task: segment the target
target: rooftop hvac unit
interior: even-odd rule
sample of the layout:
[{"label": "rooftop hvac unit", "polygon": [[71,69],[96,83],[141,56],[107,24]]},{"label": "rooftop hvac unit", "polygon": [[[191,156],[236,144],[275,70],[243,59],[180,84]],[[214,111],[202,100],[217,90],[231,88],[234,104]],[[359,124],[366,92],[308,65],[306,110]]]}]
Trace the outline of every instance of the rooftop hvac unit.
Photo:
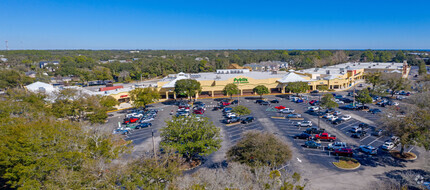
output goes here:
[{"label": "rooftop hvac unit", "polygon": [[371,66],[368,66],[368,68],[371,68]]},{"label": "rooftop hvac unit", "polygon": [[330,74],[330,70],[326,70],[326,74]]}]

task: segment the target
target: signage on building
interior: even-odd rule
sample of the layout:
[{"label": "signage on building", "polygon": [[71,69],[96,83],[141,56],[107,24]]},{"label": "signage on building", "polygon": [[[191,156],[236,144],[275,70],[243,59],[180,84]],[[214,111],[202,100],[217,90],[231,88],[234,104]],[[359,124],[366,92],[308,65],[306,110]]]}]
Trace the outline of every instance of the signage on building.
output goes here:
[{"label": "signage on building", "polygon": [[245,83],[249,83],[247,78],[234,78],[233,84],[234,83],[239,83],[240,84]]},{"label": "signage on building", "polygon": [[124,98],[129,96],[128,95],[121,95],[120,98]]}]

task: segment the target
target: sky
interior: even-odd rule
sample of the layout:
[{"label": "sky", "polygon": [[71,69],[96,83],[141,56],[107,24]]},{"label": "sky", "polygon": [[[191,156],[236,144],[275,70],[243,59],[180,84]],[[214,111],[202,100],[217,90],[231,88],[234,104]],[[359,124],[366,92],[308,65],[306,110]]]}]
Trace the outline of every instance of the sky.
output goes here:
[{"label": "sky", "polygon": [[430,49],[430,1],[426,0],[370,0],[298,0],[294,1],[284,0],[280,1],[204,0],[171,1],[167,0],[20,0],[0,0],[0,51],[5,49],[4,41],[8,41],[9,49]]}]

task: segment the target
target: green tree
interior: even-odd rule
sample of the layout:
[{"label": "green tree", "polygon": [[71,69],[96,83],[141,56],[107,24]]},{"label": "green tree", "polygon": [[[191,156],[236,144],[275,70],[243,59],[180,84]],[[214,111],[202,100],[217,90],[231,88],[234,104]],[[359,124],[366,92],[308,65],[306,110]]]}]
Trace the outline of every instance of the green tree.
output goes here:
[{"label": "green tree", "polygon": [[362,61],[371,62],[374,60],[374,56],[372,51],[368,50],[364,52],[363,52],[361,56],[361,59]]},{"label": "green tree", "polygon": [[188,161],[192,160],[196,156],[200,154],[203,155],[208,155],[217,150],[221,147],[220,130],[207,118],[200,119],[194,116],[190,117],[175,117],[170,121],[166,121],[166,127],[162,128],[160,135],[162,139],[160,145],[165,148],[170,148],[175,150],[186,157]]},{"label": "green tree", "polygon": [[247,115],[251,114],[251,110],[244,106],[240,105],[232,108],[232,112],[236,113],[238,115]]},{"label": "green tree", "polygon": [[334,100],[334,98],[332,94],[324,94],[321,100],[321,104],[320,102],[321,107],[328,108],[335,108],[339,106]]},{"label": "green tree", "polygon": [[202,88],[201,89],[201,84],[197,80],[191,79],[182,79],[175,82],[175,90],[176,94],[180,95],[184,95],[191,99],[194,96],[201,92]]},{"label": "green tree", "polygon": [[419,75],[422,75],[427,74],[427,70],[425,62],[421,61],[423,62],[420,62],[419,66],[419,70],[418,71]]},{"label": "green tree", "polygon": [[381,73],[377,72],[373,73],[369,73],[365,75],[365,79],[366,83],[368,83],[372,84],[372,90],[374,90],[377,85],[381,84],[382,80],[381,82]]},{"label": "green tree", "polygon": [[268,133],[254,132],[247,132],[241,140],[227,152],[228,159],[233,161],[252,166],[269,165],[273,167],[276,167],[283,164],[292,158],[292,153],[288,145],[284,142],[272,134]]},{"label": "green tree", "polygon": [[129,93],[134,106],[137,107],[145,107],[149,104],[157,101],[160,99],[160,95],[159,95],[158,91],[152,88],[136,88]]},{"label": "green tree", "polygon": [[391,96],[394,96],[395,92],[399,90],[405,89],[408,85],[407,81],[404,79],[403,79],[401,75],[396,73],[385,73],[381,75],[381,81],[391,92]]},{"label": "green tree", "polygon": [[92,72],[94,73],[96,79],[99,80],[111,80],[113,79],[112,74],[109,68],[104,67],[100,66],[94,66],[96,67],[92,68]]},{"label": "green tree", "polygon": [[364,89],[360,91],[355,98],[356,100],[364,105],[370,103],[372,103],[372,98],[369,94],[369,91],[366,89]]},{"label": "green tree", "polygon": [[259,85],[253,88],[253,92],[258,93],[256,94],[260,95],[260,97],[261,99],[264,94],[268,94],[270,93],[269,89],[265,86],[263,85]]},{"label": "green tree", "polygon": [[224,87],[223,91],[224,95],[230,96],[230,99],[232,99],[232,97],[234,94],[238,94],[240,91],[237,85],[233,83],[229,83],[231,84],[228,84]]},{"label": "green tree", "polygon": [[16,87],[23,88],[24,85],[30,84],[34,80],[31,78],[24,75],[26,74],[22,73],[18,72],[20,71],[5,69],[7,70],[0,70],[0,88],[12,88]]},{"label": "green tree", "polygon": [[105,107],[109,109],[113,109],[111,108],[113,107],[119,104],[119,103],[114,97],[110,96],[104,96],[100,98],[100,104]]},{"label": "green tree", "polygon": [[309,91],[310,88],[307,82],[291,82],[289,83],[288,83],[286,87],[286,91],[290,92],[295,93],[298,95],[300,93],[304,93],[308,91]]},{"label": "green tree", "polygon": [[394,62],[400,62],[398,63],[402,62],[407,59],[407,58],[403,52],[402,51],[398,51],[396,54],[396,55],[393,59]]},{"label": "green tree", "polygon": [[327,85],[318,85],[317,88],[319,91],[328,91],[329,89]]}]

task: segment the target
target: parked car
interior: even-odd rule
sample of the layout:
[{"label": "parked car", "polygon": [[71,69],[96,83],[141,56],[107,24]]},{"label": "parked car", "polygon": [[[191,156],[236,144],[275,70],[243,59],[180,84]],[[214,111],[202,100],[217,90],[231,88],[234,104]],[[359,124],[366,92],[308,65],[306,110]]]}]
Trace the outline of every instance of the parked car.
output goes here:
[{"label": "parked car", "polygon": [[368,110],[369,108],[370,107],[366,106],[362,105],[364,106],[359,106],[355,109],[360,110]]},{"label": "parked car", "polygon": [[338,104],[344,104],[345,102],[341,100],[337,99],[335,99],[335,102]]},{"label": "parked car", "polygon": [[385,141],[383,145],[381,147],[382,150],[387,150],[385,151],[391,150],[395,148],[395,144],[393,142],[389,141]]},{"label": "parked car", "polygon": [[383,132],[383,130],[381,129],[377,130],[376,130],[371,133],[371,135],[376,136],[381,136]]},{"label": "parked car", "polygon": [[336,116],[334,116],[329,118],[328,117],[328,121],[334,121],[339,118]]},{"label": "parked car", "polygon": [[223,108],[222,112],[226,113],[227,112],[231,112],[232,108],[230,107],[227,107]]},{"label": "parked car", "polygon": [[373,114],[377,114],[383,112],[379,109],[370,109],[369,112]]},{"label": "parked car", "polygon": [[335,143],[330,143],[328,144],[328,148],[329,150],[333,150],[341,148],[345,148],[347,147],[347,143],[343,142],[333,142]]},{"label": "parked car", "polygon": [[133,117],[128,117],[130,118],[125,118],[123,123],[127,124],[130,123],[134,123],[139,122],[137,121],[141,118]]},{"label": "parked car", "polygon": [[374,155],[378,154],[377,153],[377,148],[373,147],[369,145],[361,145],[360,147],[359,145],[359,150],[367,154]]},{"label": "parked car", "polygon": [[329,133],[323,133],[315,135],[316,140],[317,139],[329,141],[334,141],[336,140],[336,136],[328,134]]},{"label": "parked car", "polygon": [[335,115],[333,115],[329,113],[326,114],[322,117],[328,119],[330,118],[334,116]]},{"label": "parked car", "polygon": [[233,104],[238,104],[240,102],[238,100],[234,100],[230,103]]},{"label": "parked car", "polygon": [[314,90],[309,93],[319,93],[319,91],[318,90]]},{"label": "parked car", "polygon": [[342,114],[343,113],[339,111],[335,111],[333,114],[333,115],[338,116]]},{"label": "parked car", "polygon": [[270,102],[266,101],[264,101],[259,104],[261,105],[270,105]]},{"label": "parked car", "polygon": [[301,114],[290,114],[285,117],[289,118],[301,118]]},{"label": "parked car", "polygon": [[135,112],[136,113],[131,113],[126,115],[126,117],[134,117],[138,118],[143,117],[143,113]]},{"label": "parked car", "polygon": [[276,106],[275,108],[279,110],[286,109],[286,107],[281,105],[282,106]]},{"label": "parked car", "polygon": [[139,123],[146,123],[154,120],[154,118],[150,117],[146,118],[142,118],[141,122]]},{"label": "parked car", "polygon": [[315,100],[310,100],[312,101],[308,101],[310,102],[308,103],[312,105],[317,103],[319,101]]},{"label": "parked car", "polygon": [[196,109],[198,110],[194,110],[194,114],[204,114],[205,110],[204,112],[204,109]]},{"label": "parked car", "polygon": [[310,110],[308,111],[314,112],[319,110],[319,107],[315,106],[312,106],[308,108]]},{"label": "parked car", "polygon": [[255,103],[260,104],[265,100],[259,99],[255,101]]},{"label": "parked car", "polygon": [[137,129],[150,127],[153,125],[150,123],[141,123],[137,125],[136,125],[135,129]]},{"label": "parked car", "polygon": [[300,103],[304,102],[303,99],[298,99],[297,98],[296,103]]},{"label": "parked car", "polygon": [[129,130],[125,129],[118,128],[118,129],[113,130],[113,133],[111,134],[119,134],[126,135],[130,133]]},{"label": "parked car", "polygon": [[289,114],[293,113],[296,111],[294,109],[286,108],[284,109],[279,110],[280,113]]},{"label": "parked car", "polygon": [[317,149],[321,148],[321,144],[316,142],[312,140],[307,141],[305,143],[305,147],[310,148],[317,148]]},{"label": "parked car", "polygon": [[297,139],[308,139],[312,138],[312,135],[304,132],[303,133],[295,135],[294,138]]},{"label": "parked car", "polygon": [[279,100],[275,99],[270,101],[272,103],[279,103]]},{"label": "parked car", "polygon": [[328,109],[327,110],[326,108],[325,113],[331,113],[331,114],[335,112],[335,109],[331,108]]},{"label": "parked car", "polygon": [[334,154],[337,156],[349,156],[349,157],[353,156],[353,150],[350,148],[341,148],[339,149],[335,149]]},{"label": "parked car", "polygon": [[332,124],[337,125],[345,121],[346,120],[344,120],[340,118],[337,119],[333,121],[332,120]]},{"label": "parked car", "polygon": [[362,130],[358,131],[352,134],[351,137],[355,138],[359,138],[360,139],[364,137],[365,137],[365,136],[367,132],[365,131],[360,131]]},{"label": "parked car", "polygon": [[234,113],[227,113],[226,116],[228,118],[236,117],[236,114]]},{"label": "parked car", "polygon": [[254,117],[247,117],[244,119],[242,119],[242,123],[244,124],[253,122],[255,119]]},{"label": "parked car", "polygon": [[345,121],[349,120],[350,118],[351,120],[351,116],[349,115],[344,115],[339,118]]},{"label": "parked car", "polygon": [[240,122],[240,117],[239,117],[233,116],[235,117],[228,118],[223,121],[228,124],[233,123]]},{"label": "parked car", "polygon": [[353,126],[350,130],[350,132],[355,133],[359,131],[362,131],[364,129],[362,127],[358,126]]},{"label": "parked car", "polygon": [[180,111],[182,112],[177,112],[176,117],[183,116],[189,116],[190,113],[187,111]]},{"label": "parked car", "polygon": [[304,121],[300,122],[297,122],[296,126],[303,127],[311,127],[312,126],[312,122],[310,121]]},{"label": "parked car", "polygon": [[303,132],[310,134],[317,134],[324,133],[325,131],[325,129],[314,127],[310,127],[312,128],[308,128]]}]

